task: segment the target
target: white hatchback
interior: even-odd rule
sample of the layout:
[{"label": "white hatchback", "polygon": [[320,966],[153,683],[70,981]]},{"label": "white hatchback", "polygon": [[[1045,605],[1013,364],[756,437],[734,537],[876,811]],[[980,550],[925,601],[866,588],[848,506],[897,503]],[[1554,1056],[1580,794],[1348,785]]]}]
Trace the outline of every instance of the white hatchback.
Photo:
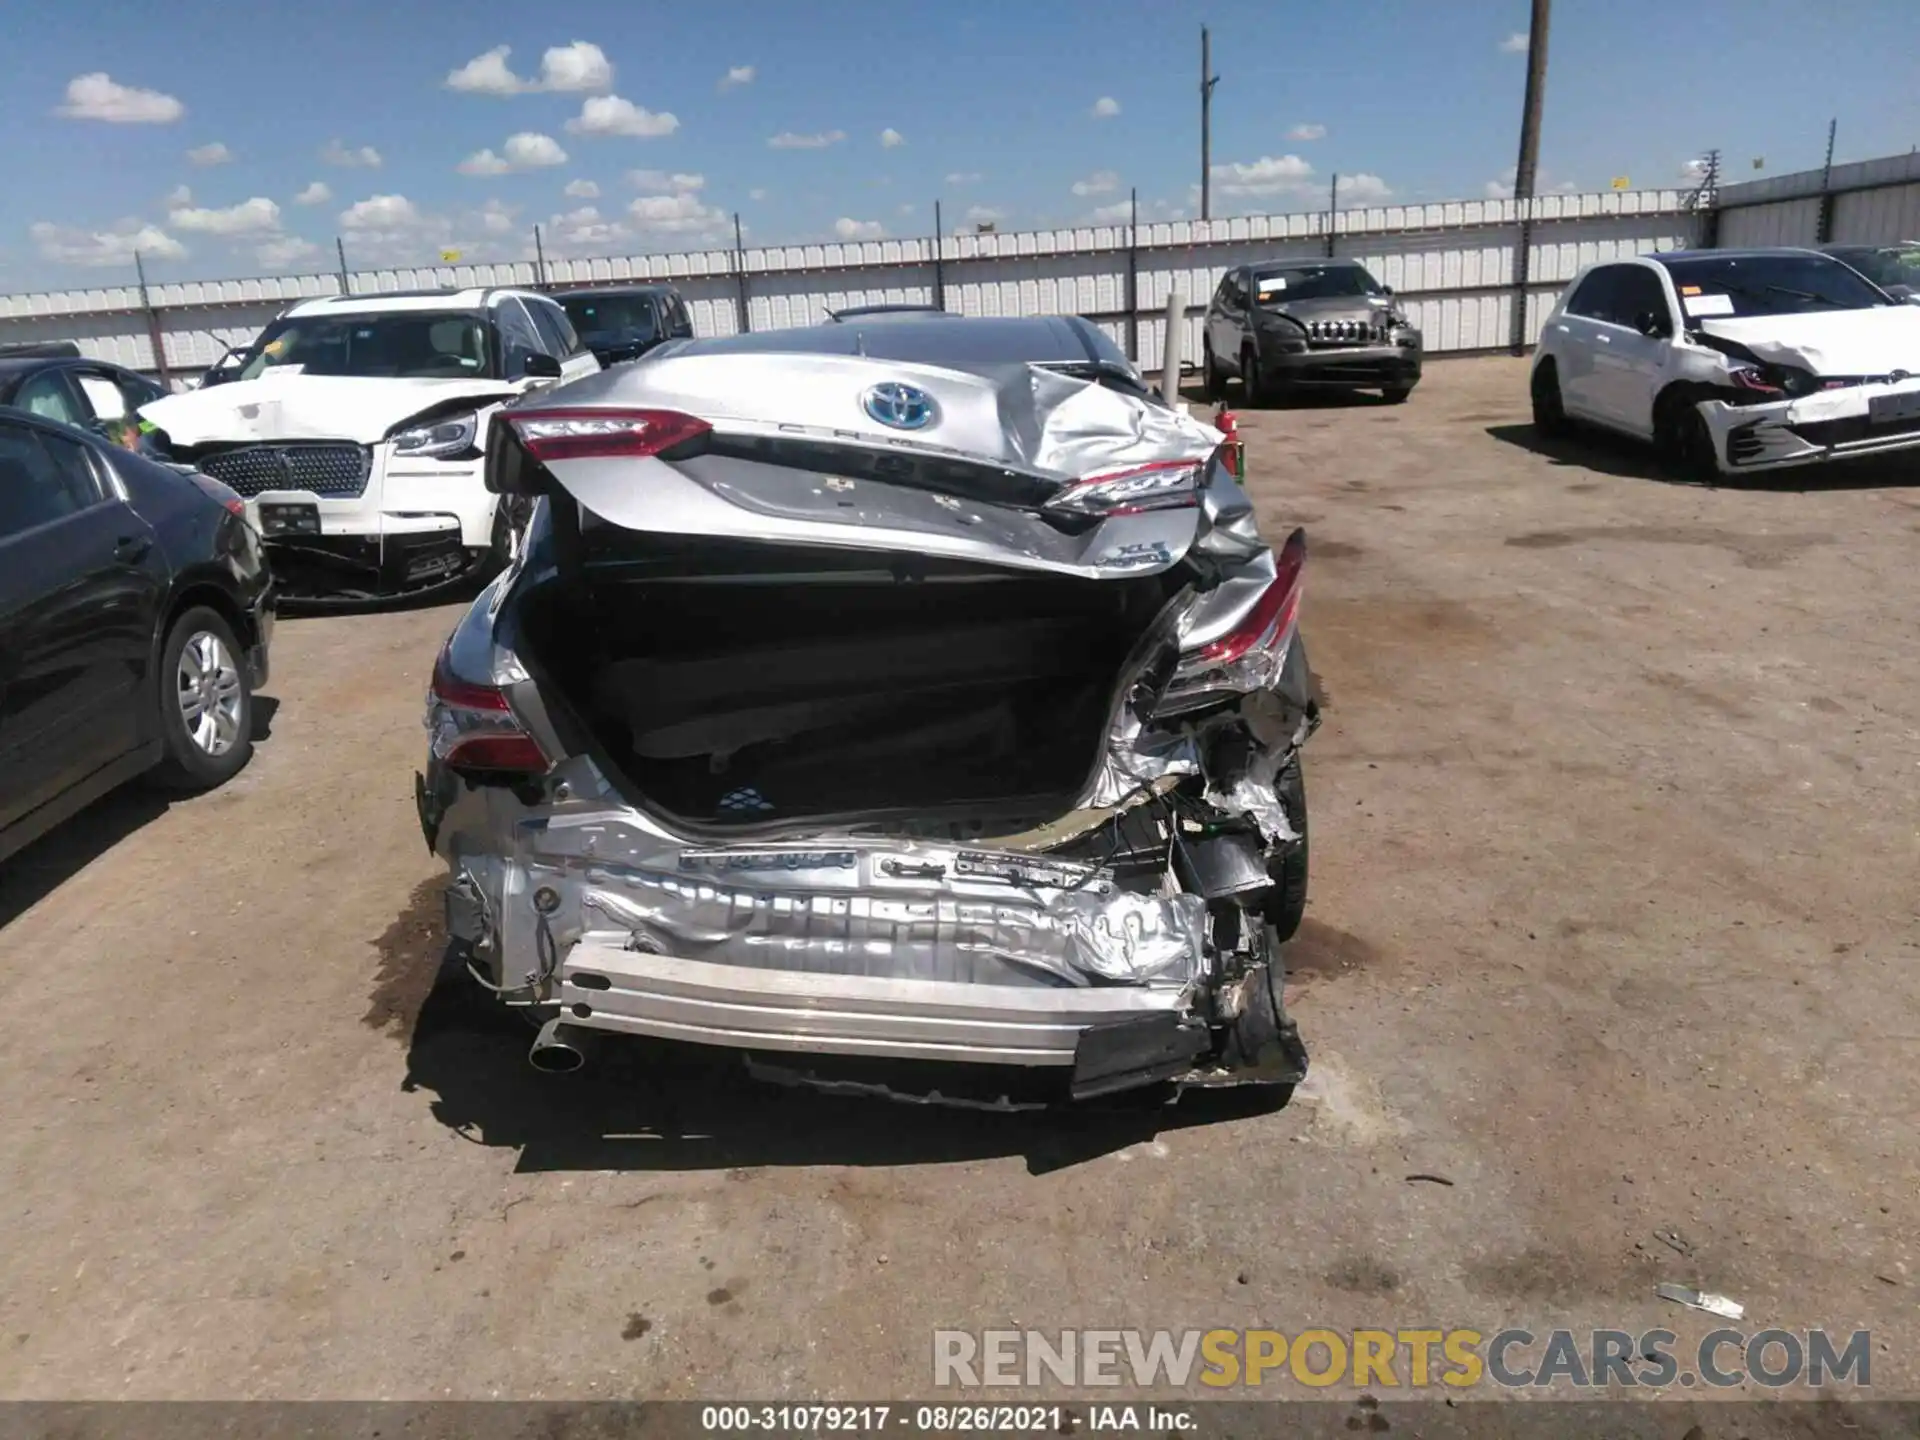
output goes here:
[{"label": "white hatchback", "polygon": [[1710,478],[1920,446],[1920,307],[1901,304],[1846,265],[1820,252],[1792,249],[1667,252],[1591,265],[1578,274],[1543,328],[1531,370],[1534,426],[1549,435],[1584,421],[1651,441],[1696,477]]}]

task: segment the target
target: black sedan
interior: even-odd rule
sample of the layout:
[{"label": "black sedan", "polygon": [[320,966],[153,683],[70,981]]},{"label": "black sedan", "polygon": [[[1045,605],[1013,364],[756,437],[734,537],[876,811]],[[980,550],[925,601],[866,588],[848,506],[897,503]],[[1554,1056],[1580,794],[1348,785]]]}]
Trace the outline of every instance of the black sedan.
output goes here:
[{"label": "black sedan", "polygon": [[251,754],[253,690],[266,680],[274,610],[273,586],[259,539],[238,496],[212,479],[169,467],[70,427],[24,411],[0,408],[0,860],[106,792],[149,770],[174,789],[197,790],[219,785],[241,770]]},{"label": "black sedan", "polygon": [[635,359],[669,340],[693,338],[692,320],[683,299],[672,286],[635,284],[556,292],[553,296],[564,310],[581,339],[605,367]]}]

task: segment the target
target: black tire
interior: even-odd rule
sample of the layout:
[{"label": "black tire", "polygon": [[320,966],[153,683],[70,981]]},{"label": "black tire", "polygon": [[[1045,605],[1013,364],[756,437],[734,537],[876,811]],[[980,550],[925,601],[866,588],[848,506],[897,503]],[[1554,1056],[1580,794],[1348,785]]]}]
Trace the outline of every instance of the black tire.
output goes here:
[{"label": "black tire", "polygon": [[1271,388],[1262,371],[1257,352],[1253,347],[1249,346],[1241,352],[1240,373],[1247,405],[1258,406],[1267,404],[1271,397]]},{"label": "black tire", "polygon": [[1713,485],[1723,482],[1711,434],[1693,399],[1682,394],[1663,397],[1657,408],[1654,425],[1655,443],[1663,461],[1679,476],[1700,484]]},{"label": "black tire", "polygon": [[1538,434],[1549,437],[1563,436],[1570,430],[1557,377],[1557,367],[1551,359],[1541,362],[1533,371],[1530,384],[1533,427]]},{"label": "black tire", "polygon": [[1405,403],[1411,395],[1414,387],[1410,385],[1385,387],[1382,392],[1385,403],[1395,405]]},{"label": "black tire", "polygon": [[[210,608],[193,606],[175,619],[162,645],[154,692],[164,756],[153,777],[163,787],[188,792],[212,789],[228,781],[247,764],[252,752],[252,691],[244,652],[227,620]],[[189,713],[199,717],[190,729]]]},{"label": "black tire", "polygon": [[1309,870],[1308,815],[1301,757],[1297,753],[1276,777],[1275,788],[1289,822],[1299,838],[1269,859],[1268,872],[1275,885],[1265,907],[1266,918],[1272,927],[1276,944],[1283,944],[1295,935],[1304,916],[1308,890]]},{"label": "black tire", "polygon": [[1225,382],[1209,343],[1203,341],[1203,393],[1206,400],[1215,401],[1223,399],[1225,392]]}]

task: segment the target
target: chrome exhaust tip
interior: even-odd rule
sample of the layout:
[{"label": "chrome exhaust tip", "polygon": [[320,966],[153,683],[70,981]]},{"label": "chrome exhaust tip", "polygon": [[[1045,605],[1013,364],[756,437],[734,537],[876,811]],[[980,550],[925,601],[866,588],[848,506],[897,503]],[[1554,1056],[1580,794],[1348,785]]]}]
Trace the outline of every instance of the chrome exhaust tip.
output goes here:
[{"label": "chrome exhaust tip", "polygon": [[585,1066],[591,1041],[589,1033],[556,1017],[547,1021],[539,1031],[529,1053],[529,1062],[535,1069],[544,1073],[559,1074],[576,1072]]}]

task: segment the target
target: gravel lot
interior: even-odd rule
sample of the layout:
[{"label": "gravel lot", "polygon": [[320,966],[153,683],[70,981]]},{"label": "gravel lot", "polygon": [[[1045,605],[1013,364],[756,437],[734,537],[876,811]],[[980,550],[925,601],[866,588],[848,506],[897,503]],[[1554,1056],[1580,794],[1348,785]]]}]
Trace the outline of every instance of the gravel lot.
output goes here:
[{"label": "gravel lot", "polygon": [[236,784],[185,804],[121,794],[13,860],[0,878],[0,1090],[0,1394],[16,1397],[703,1397],[928,1394],[934,1327],[1572,1325],[1702,1332],[1722,1323],[1655,1300],[1657,1281],[1689,1283],[1743,1300],[1748,1326],[1874,1328],[1877,1395],[1920,1395],[1913,1326],[1920,1293],[1920,1134],[1913,1097],[1920,1010],[1920,742],[1914,707],[1919,496],[1910,464],[1755,490],[1707,490],[1660,480],[1637,449],[1594,441],[1537,449],[1526,421],[1524,363],[1504,358],[1437,363],[1414,399],[1249,415],[1249,471],[1271,536],[1308,526],[1307,644],[1331,705],[1308,756],[1316,874],[1292,989],[1315,1076],[1282,1111],[1190,1102],[1168,1112],[1011,1121],[760,1090],[721,1065],[648,1067],[629,1058],[576,1077],[541,1077],[525,1064],[527,1030],[438,985],[437,876],[412,814],[423,687],[456,608],[281,622],[269,734]]}]

